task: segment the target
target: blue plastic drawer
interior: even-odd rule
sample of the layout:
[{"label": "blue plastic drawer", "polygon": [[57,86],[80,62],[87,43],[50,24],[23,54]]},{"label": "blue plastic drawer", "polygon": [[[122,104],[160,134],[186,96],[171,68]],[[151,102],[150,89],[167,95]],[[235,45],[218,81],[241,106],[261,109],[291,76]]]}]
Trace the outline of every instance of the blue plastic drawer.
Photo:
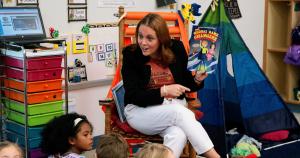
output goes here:
[{"label": "blue plastic drawer", "polygon": [[[25,140],[24,136],[18,134],[11,131],[6,130],[7,141],[8,140],[12,142],[14,142],[18,144],[22,147],[25,147]],[[32,139],[28,139],[28,148],[30,149],[39,148],[41,142],[41,138],[30,138]]]},{"label": "blue plastic drawer", "polygon": [[[7,120],[5,122],[5,126],[7,130],[14,132],[22,136],[25,136],[25,129],[24,125],[18,123],[13,121]],[[43,126],[39,126],[35,127],[28,127],[28,138],[37,138],[41,137],[41,132],[43,128]]]}]

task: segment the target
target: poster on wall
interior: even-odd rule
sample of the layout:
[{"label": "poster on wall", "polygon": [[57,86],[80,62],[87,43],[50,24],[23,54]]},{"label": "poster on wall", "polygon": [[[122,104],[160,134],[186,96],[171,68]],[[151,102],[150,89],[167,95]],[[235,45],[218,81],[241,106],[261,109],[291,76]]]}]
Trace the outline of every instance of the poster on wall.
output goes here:
[{"label": "poster on wall", "polygon": [[73,48],[73,54],[86,53],[87,53],[88,45],[87,47],[88,43],[87,45],[88,40],[87,42],[87,37],[85,35],[81,34],[73,34],[72,44]]},{"label": "poster on wall", "polygon": [[68,67],[68,78],[69,82],[75,83],[83,81],[87,81],[87,79],[86,66],[84,65],[76,67]]},{"label": "poster on wall", "polygon": [[87,5],[87,0],[68,0],[68,5]]},{"label": "poster on wall", "polygon": [[68,7],[68,22],[77,21],[87,21],[87,7]]},{"label": "poster on wall", "polygon": [[157,7],[161,7],[168,6],[168,5],[176,3],[176,1],[174,0],[156,0],[157,3]]},{"label": "poster on wall", "polygon": [[227,10],[227,12],[229,15],[231,19],[237,19],[242,17],[238,4],[237,0],[229,0],[231,1],[226,0],[225,2],[224,0],[224,5]]},{"label": "poster on wall", "polygon": [[116,59],[116,44],[114,43],[100,43],[102,44],[90,45],[89,48],[89,52],[96,55],[96,61],[101,62],[101,61],[105,61],[105,66],[108,67],[113,67],[115,65]]},{"label": "poster on wall", "polygon": [[101,8],[118,8],[120,6],[126,7],[126,8],[130,7],[134,7],[135,5],[135,1],[133,0],[98,0],[98,7]]},{"label": "poster on wall", "polygon": [[39,5],[38,0],[17,0],[17,5],[38,5],[38,3]]}]

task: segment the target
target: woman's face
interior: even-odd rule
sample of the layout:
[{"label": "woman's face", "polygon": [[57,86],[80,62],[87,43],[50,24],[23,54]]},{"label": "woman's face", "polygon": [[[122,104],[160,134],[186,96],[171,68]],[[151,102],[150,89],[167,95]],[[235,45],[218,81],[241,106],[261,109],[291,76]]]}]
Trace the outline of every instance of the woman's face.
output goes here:
[{"label": "woman's face", "polygon": [[155,31],[151,28],[147,26],[143,25],[142,24],[139,28],[138,33],[138,43],[141,49],[144,56],[149,56],[153,58],[155,58],[157,52],[159,47],[160,43],[157,36]]}]

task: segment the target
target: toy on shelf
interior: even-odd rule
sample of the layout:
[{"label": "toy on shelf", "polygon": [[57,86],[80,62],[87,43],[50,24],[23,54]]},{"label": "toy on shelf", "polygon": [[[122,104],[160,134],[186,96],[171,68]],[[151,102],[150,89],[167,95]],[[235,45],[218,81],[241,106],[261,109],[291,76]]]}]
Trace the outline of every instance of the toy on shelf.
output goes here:
[{"label": "toy on shelf", "polygon": [[49,28],[50,34],[50,36],[53,38],[58,38],[59,36],[59,31],[54,29],[55,28],[51,27]]}]

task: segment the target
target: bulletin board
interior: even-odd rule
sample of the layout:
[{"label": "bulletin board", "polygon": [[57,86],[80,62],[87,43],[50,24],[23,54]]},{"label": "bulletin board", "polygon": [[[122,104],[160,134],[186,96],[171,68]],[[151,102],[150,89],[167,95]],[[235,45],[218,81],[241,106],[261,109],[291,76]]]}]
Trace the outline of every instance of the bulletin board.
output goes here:
[{"label": "bulletin board", "polygon": [[[109,79],[113,78],[115,71],[116,67],[116,63],[119,51],[118,40],[119,33],[118,32],[118,27],[102,27],[100,28],[90,28],[90,32],[87,36],[82,33],[74,34],[68,39],[68,43],[72,45],[69,49],[68,56],[68,66],[71,67],[75,65],[75,59],[79,59],[86,68],[87,81],[93,81]],[[76,36],[81,34],[85,39],[78,43],[74,42]]]}]

